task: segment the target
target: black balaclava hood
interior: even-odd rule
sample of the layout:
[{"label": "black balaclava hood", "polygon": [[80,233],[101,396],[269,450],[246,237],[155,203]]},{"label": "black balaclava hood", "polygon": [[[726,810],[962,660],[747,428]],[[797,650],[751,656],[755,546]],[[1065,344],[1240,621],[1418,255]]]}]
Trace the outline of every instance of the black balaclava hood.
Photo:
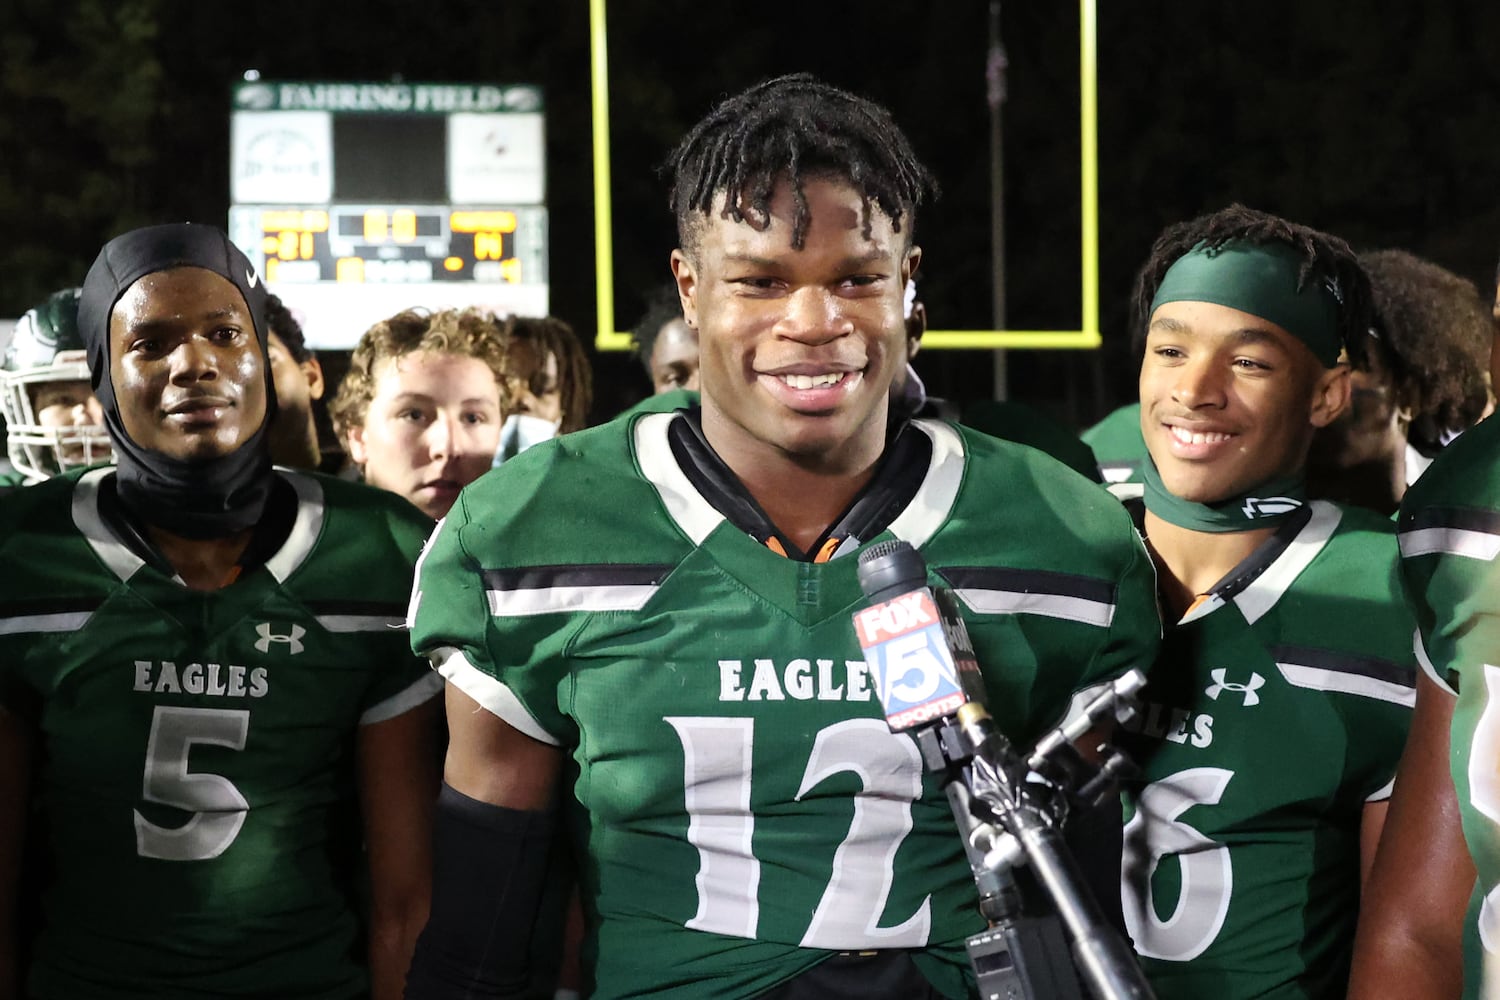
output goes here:
[{"label": "black balaclava hood", "polygon": [[[116,237],[104,246],[86,276],[79,301],[78,329],[86,345],[93,389],[101,405],[117,461],[117,496],[132,517],[183,537],[198,539],[224,537],[250,528],[260,520],[273,485],[268,432],[277,407],[267,348],[266,295],[264,285],[243,253],[217,227],[183,223],[140,228]],[[114,306],[131,285],[146,275],[180,267],[198,267],[222,276],[237,288],[248,308],[262,355],[266,395],[266,416],[260,428],[236,450],[218,458],[183,461],[143,447],[130,438],[122,422],[111,376],[110,319]]]}]

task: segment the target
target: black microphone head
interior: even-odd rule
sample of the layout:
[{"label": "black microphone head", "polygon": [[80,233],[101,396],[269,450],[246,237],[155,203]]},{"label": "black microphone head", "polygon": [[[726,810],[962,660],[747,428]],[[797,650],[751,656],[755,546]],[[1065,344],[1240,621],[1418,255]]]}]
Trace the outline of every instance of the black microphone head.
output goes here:
[{"label": "black microphone head", "polygon": [[927,570],[925,559],[907,542],[898,538],[875,543],[859,554],[857,572],[860,586],[866,596],[877,601],[926,586]]}]

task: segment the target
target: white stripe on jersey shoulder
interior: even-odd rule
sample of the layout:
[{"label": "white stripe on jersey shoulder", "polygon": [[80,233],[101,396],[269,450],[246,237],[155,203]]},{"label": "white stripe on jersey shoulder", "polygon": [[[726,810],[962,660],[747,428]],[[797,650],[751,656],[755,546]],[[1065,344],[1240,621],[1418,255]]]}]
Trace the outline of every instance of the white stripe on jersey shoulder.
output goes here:
[{"label": "white stripe on jersey shoulder", "polygon": [[484,708],[522,733],[549,745],[558,746],[561,742],[542,727],[508,687],[472,665],[461,650],[451,647],[438,647],[428,655],[436,672],[477,702]]},{"label": "white stripe on jersey shoulder", "polygon": [[1284,679],[1293,686],[1313,690],[1358,695],[1412,708],[1415,701],[1415,688],[1369,676],[1302,664],[1277,662],[1277,666]]},{"label": "white stripe on jersey shoulder", "polygon": [[675,413],[652,413],[641,418],[635,423],[634,434],[636,456],[644,476],[656,489],[668,514],[695,546],[700,545],[725,518],[693,486],[676,461],[668,441],[668,428],[675,417]]},{"label": "white stripe on jersey shoulder", "polygon": [[487,594],[491,614],[496,617],[523,617],[546,613],[640,611],[660,587],[656,584],[634,585],[558,586],[529,589],[488,589]]},{"label": "white stripe on jersey shoulder", "polygon": [[264,565],[278,583],[282,583],[305,562],[315,546],[321,531],[324,517],[324,496],[322,486],[314,478],[291,469],[278,467],[275,471],[294,487],[298,500],[298,511],[289,535],[281,547]]},{"label": "white stripe on jersey shoulder", "polygon": [[331,633],[341,633],[383,632],[405,628],[405,622],[400,616],[384,615],[329,614],[317,616],[317,620],[322,627]]},{"label": "white stripe on jersey shoulder", "polygon": [[947,520],[954,506],[963,477],[965,456],[962,440],[958,432],[946,423],[931,419],[917,419],[910,422],[929,436],[932,444],[932,456],[926,475],[911,502],[888,526],[894,537],[904,540],[919,550]]},{"label": "white stripe on jersey shoulder", "polygon": [[1456,698],[1458,693],[1445,678],[1439,675],[1427,652],[1419,630],[1415,630],[1413,636],[1414,652],[1421,670],[1443,691]]},{"label": "white stripe on jersey shoulder", "polygon": [[88,622],[92,612],[64,612],[58,613],[12,617],[0,619],[0,635],[39,633],[73,632],[82,628]]},{"label": "white stripe on jersey shoulder", "polygon": [[360,717],[359,726],[368,725],[393,719],[429,701],[443,691],[443,678],[434,672],[428,672],[399,692],[367,709]]},{"label": "white stripe on jersey shoulder", "polygon": [[1111,625],[1115,611],[1115,604],[1085,597],[1030,591],[969,588],[955,588],[954,592],[972,611],[982,614],[1030,614],[1072,621],[1106,628]]},{"label": "white stripe on jersey shoulder", "polygon": [[1475,530],[1452,527],[1432,527],[1405,531],[1398,535],[1401,557],[1408,558],[1432,554],[1454,555],[1484,561],[1493,561],[1500,552],[1500,535]]},{"label": "white stripe on jersey shoulder", "polygon": [[1297,578],[1321,552],[1341,521],[1342,513],[1336,505],[1325,501],[1310,501],[1311,517],[1286,548],[1259,577],[1232,598],[1248,623],[1253,623],[1270,611],[1291,587]]},{"label": "white stripe on jersey shoulder", "polygon": [[104,466],[85,473],[76,483],[73,491],[72,514],[73,521],[101,562],[122,581],[128,581],[145,563],[107,529],[99,510],[99,489],[102,482],[115,471],[113,466]]}]

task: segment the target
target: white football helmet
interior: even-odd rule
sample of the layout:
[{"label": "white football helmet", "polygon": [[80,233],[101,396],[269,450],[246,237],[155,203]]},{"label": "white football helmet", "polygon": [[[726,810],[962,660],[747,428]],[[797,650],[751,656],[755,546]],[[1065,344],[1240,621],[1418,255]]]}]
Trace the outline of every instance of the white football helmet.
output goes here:
[{"label": "white football helmet", "polygon": [[[18,322],[4,356],[0,380],[0,410],[6,422],[8,456],[13,466],[31,481],[39,481],[71,468],[96,464],[113,458],[106,427],[101,423],[85,423],[83,402],[72,406],[66,422],[42,422],[36,404],[38,391],[49,384],[80,381],[87,391],[90,378],[86,352],[77,328],[78,288],[56,292],[45,302],[27,312]],[[91,393],[85,392],[79,399],[87,399]]]}]

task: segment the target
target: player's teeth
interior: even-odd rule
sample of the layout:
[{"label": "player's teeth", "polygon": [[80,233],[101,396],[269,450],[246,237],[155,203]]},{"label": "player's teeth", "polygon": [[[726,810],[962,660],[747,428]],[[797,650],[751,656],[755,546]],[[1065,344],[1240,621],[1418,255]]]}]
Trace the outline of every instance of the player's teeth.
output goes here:
[{"label": "player's teeth", "polygon": [[1230,439],[1230,434],[1212,432],[1190,432],[1182,428],[1172,428],[1173,434],[1178,440],[1184,443],[1199,445],[1213,443],[1221,443]]},{"label": "player's teeth", "polygon": [[826,373],[817,375],[808,375],[792,374],[780,376],[786,385],[795,389],[808,389],[836,384],[843,379],[843,373]]}]

